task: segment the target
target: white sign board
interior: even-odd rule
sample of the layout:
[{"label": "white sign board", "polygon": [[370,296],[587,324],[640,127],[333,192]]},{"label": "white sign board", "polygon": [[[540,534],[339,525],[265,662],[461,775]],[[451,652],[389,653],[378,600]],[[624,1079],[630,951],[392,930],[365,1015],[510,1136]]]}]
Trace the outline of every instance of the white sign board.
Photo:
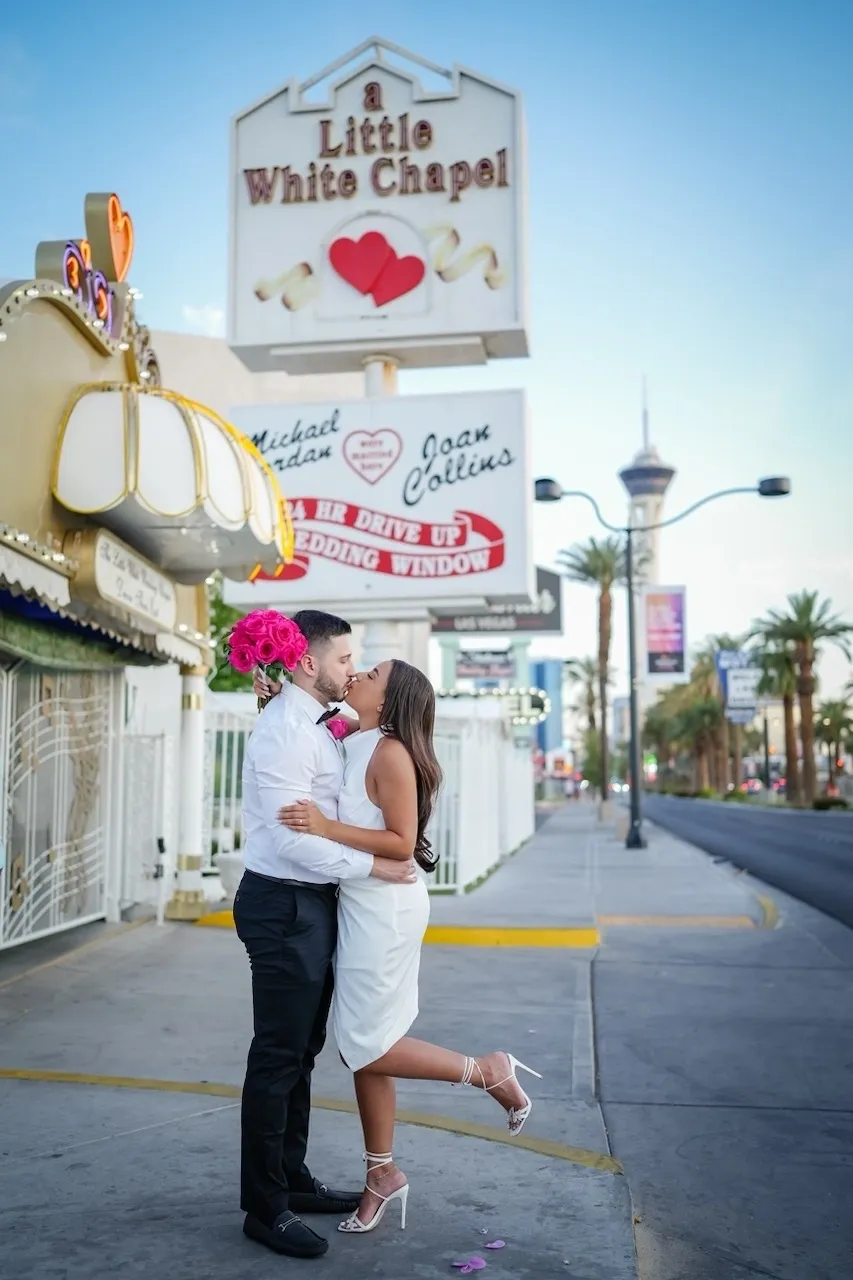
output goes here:
[{"label": "white sign board", "polygon": [[758,700],[758,687],[763,673],[760,668],[748,667],[742,668],[732,667],[727,672],[726,678],[727,690],[727,707],[736,710],[747,710],[756,708]]},{"label": "white sign board", "polygon": [[[228,343],[251,370],[311,373],[359,370],[366,354],[390,354],[409,367],[483,363],[487,358],[527,356],[524,244],[525,168],[520,100],[513,91],[459,67],[445,73],[447,89],[426,93],[417,78],[381,60],[381,42],[370,42],[302,85],[293,81],[234,118],[232,128],[231,217]],[[306,90],[352,61],[318,104]],[[416,64],[421,59],[386,45]]]},{"label": "white sign board", "polygon": [[171,631],[175,626],[177,615],[177,601],[175,588],[171,580],[117,539],[102,530],[96,536],[94,556],[94,583],[100,595],[113,604],[127,609],[142,621],[161,631]]},{"label": "white sign board", "polygon": [[427,396],[403,396],[314,405],[260,404],[231,410],[231,420],[252,439],[278,477],[290,505],[296,531],[296,559],[271,580],[261,575],[251,584],[226,583],[226,600],[231,604],[278,605],[288,610],[309,602],[345,613],[360,602],[405,601],[425,605],[461,600],[529,599],[534,587],[531,534],[532,486],[525,398],[522,390]]}]

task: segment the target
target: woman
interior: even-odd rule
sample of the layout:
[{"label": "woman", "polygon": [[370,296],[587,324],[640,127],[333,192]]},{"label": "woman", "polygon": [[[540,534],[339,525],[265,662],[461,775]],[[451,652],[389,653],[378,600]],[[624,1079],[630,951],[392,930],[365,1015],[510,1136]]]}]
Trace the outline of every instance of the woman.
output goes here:
[{"label": "woman", "polygon": [[[506,1111],[510,1134],[519,1134],[533,1105],[516,1080],[517,1067],[540,1077],[510,1055],[499,1051],[476,1059],[407,1036],[418,1013],[418,978],[420,951],[429,916],[429,897],[423,879],[412,885],[388,885],[365,879],[340,884],[333,1026],[341,1059],[352,1071],[365,1142],[366,1180],[360,1208],[339,1226],[339,1231],[361,1233],[375,1229],[392,1200],[401,1202],[401,1225],[405,1227],[408,1181],[392,1159],[396,1098],[394,1078],[435,1080],[471,1085],[492,1093]],[[358,715],[358,731],[347,737],[344,781],[339,800],[339,821],[328,820],[308,799],[279,811],[282,823],[382,857],[415,859],[424,872],[431,872],[438,862],[425,835],[442,777],[432,744],[435,714],[435,692],[423,672],[395,658],[353,678],[345,700]],[[254,690],[261,696],[281,689],[257,678]]]}]

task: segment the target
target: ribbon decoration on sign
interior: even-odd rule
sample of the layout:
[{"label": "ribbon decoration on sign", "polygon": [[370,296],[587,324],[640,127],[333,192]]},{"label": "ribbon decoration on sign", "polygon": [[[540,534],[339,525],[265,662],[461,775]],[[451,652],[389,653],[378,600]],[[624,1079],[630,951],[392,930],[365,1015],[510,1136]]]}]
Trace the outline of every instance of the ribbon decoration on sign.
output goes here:
[{"label": "ribbon decoration on sign", "polygon": [[[461,236],[451,224],[436,224],[423,231],[423,239],[429,244],[439,241],[432,251],[431,262],[432,269],[441,281],[447,284],[457,281],[482,263],[483,280],[489,289],[496,290],[504,286],[509,278],[509,272],[500,266],[496,250],[490,245],[482,243],[455,256],[461,245]],[[290,311],[297,311],[319,296],[322,286],[320,278],[309,263],[304,262],[294,265],[278,276],[259,280],[254,289],[255,297],[263,303],[278,295],[283,306]],[[374,295],[375,304],[380,307],[400,294],[391,292],[387,297]],[[353,243],[338,239],[329,249]],[[378,233],[368,232],[364,238],[385,239]],[[344,273],[344,278],[351,284],[350,276]],[[369,293],[370,289],[359,289],[363,293]],[[387,246],[395,259],[394,250]],[[332,266],[341,273],[333,261]]]},{"label": "ribbon decoration on sign", "polygon": [[320,294],[320,282],[308,263],[303,262],[291,268],[286,272],[272,280],[261,280],[255,287],[255,296],[263,303],[279,293],[283,307],[291,311],[297,311]]},{"label": "ribbon decoration on sign", "polygon": [[427,229],[424,234],[428,243],[440,238],[441,243],[433,250],[432,259],[433,269],[443,282],[452,283],[467,274],[479,263],[483,263],[483,278],[487,286],[494,291],[500,288],[508,281],[508,272],[499,266],[497,254],[493,247],[484,243],[462,253],[454,261],[453,256],[461,244],[461,237],[454,227],[448,224],[438,224]]},{"label": "ribbon decoration on sign", "polygon": [[[505,555],[504,530],[486,517],[469,511],[455,511],[449,523],[422,522],[385,514],[354,504],[330,499],[302,498],[291,501],[291,513],[296,524],[294,560],[269,574],[257,568],[250,580],[292,581],[307,575],[312,556],[368,572],[400,577],[452,578],[487,572],[502,566]],[[381,549],[347,537],[318,530],[299,527],[303,520],[359,531],[393,543],[398,549]],[[483,539],[483,546],[470,546],[472,538]],[[406,551],[411,547],[429,547],[430,551]]]}]

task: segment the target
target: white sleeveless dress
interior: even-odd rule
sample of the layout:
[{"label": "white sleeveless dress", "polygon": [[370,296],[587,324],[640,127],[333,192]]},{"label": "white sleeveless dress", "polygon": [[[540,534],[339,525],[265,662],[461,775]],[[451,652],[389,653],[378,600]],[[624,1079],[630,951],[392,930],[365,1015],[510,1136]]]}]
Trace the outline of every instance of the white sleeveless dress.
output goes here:
[{"label": "white sleeveless dress", "polygon": [[[356,1071],[383,1056],[409,1030],[418,1013],[418,977],[421,946],[429,917],[429,895],[423,879],[412,885],[392,885],[370,878],[341,882],[338,903],[338,933],[332,1025],[339,1052],[350,1069]],[[366,770],[381,737],[378,729],[351,735],[345,742],[346,762],[338,809],[341,823],[378,830],[385,829],[381,810],[370,801],[366,787]]]}]

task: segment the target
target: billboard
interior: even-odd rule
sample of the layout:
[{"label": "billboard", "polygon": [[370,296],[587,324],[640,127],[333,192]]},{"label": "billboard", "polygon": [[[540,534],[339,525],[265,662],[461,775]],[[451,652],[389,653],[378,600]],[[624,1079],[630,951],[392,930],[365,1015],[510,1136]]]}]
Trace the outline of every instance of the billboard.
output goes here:
[{"label": "billboard", "polygon": [[512,679],[515,675],[515,661],[512,653],[507,651],[469,650],[460,650],[456,659],[456,678],[501,679]]},{"label": "billboard", "polygon": [[685,588],[649,585],[643,588],[645,653],[646,657],[645,679],[662,684],[684,683],[688,681],[685,620]]},{"label": "billboard", "polygon": [[537,566],[535,594],[530,604],[495,603],[482,612],[447,610],[437,610],[433,617],[432,634],[464,634],[521,632],[543,634],[563,634],[562,597],[562,581],[559,575]]},{"label": "billboard", "polygon": [[[358,371],[365,356],[383,352],[414,368],[483,363],[489,358],[527,356],[524,232],[526,170],[521,102],[516,92],[465,68],[442,69],[374,38],[303,83],[293,80],[236,116],[232,123],[228,343],[251,370],[299,373]],[[439,91],[424,90],[418,77],[422,67],[445,78]],[[411,71],[383,60],[383,48],[408,61]],[[332,84],[322,101],[308,91],[329,78]]]},{"label": "billboard", "polygon": [[533,585],[529,445],[525,398],[522,390],[420,396],[388,397],[322,404],[258,404],[232,410],[231,421],[251,439],[278,477],[288,498],[295,529],[295,559],[271,577],[261,573],[251,582],[226,584],[228,603],[297,608],[309,603],[335,609],[356,620],[361,605],[374,617],[374,606],[386,602],[452,606],[457,599],[477,608],[494,599],[529,600]]}]

